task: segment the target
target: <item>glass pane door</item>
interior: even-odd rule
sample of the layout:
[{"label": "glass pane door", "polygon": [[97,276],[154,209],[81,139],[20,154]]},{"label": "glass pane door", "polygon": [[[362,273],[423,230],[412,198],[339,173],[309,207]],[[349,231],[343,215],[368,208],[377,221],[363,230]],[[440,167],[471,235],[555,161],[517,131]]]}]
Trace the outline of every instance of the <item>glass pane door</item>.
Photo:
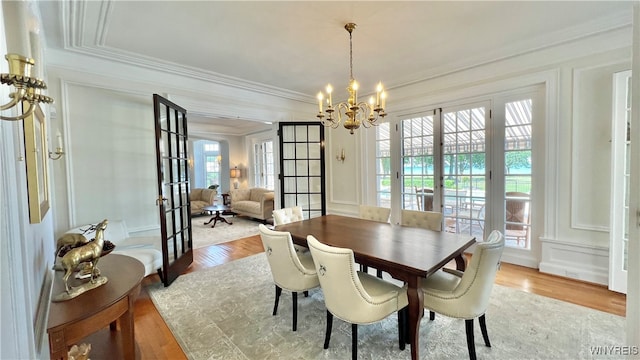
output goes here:
[{"label": "glass pane door", "polygon": [[403,141],[402,154],[402,208],[405,209],[425,211],[434,211],[435,170],[434,161],[434,125],[435,111],[432,115],[421,116],[402,120],[402,143]]},{"label": "glass pane door", "polygon": [[505,238],[505,245],[527,249],[530,248],[531,205],[532,155],[532,98],[505,103],[505,141],[504,153],[505,175],[505,220],[504,230]]},{"label": "glass pane door", "polygon": [[444,109],[442,115],[443,151],[443,200],[442,204],[445,231],[457,233],[472,234],[478,239],[484,239],[486,174],[486,105],[452,110]]},{"label": "glass pane door", "polygon": [[280,123],[281,185],[281,208],[297,206],[302,207],[306,219],[326,214],[325,185],[324,134],[324,127],[318,123]]}]

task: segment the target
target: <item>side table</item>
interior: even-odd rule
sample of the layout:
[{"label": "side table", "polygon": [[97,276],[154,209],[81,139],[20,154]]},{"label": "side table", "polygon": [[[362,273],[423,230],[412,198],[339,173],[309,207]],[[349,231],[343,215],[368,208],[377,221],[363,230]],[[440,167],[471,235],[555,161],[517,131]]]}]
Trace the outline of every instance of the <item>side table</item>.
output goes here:
[{"label": "side table", "polygon": [[[67,359],[68,351],[72,345],[87,342],[92,345],[90,358],[131,359],[136,359],[136,350],[134,328],[134,302],[140,291],[142,280],[144,276],[144,265],[136,259],[128,256],[113,254],[109,254],[100,259],[98,266],[102,274],[108,278],[108,282],[77,297],[66,301],[51,303],[47,327],[51,359]],[[54,276],[52,291],[54,295],[64,291],[63,272],[57,270]],[[72,276],[69,280],[72,286],[77,286],[80,282]],[[117,321],[121,330],[117,332]],[[104,328],[108,333],[100,332]],[[109,330],[105,329],[109,324]]]},{"label": "side table", "polygon": [[204,225],[207,225],[213,221],[213,225],[210,227],[214,228],[218,220],[219,220],[228,224],[231,225],[234,223],[228,221],[228,220],[221,216],[221,213],[225,215],[225,212],[230,211],[229,207],[225,205],[214,205],[210,206],[205,206],[202,210],[210,213],[211,214],[215,212],[215,215],[210,218],[209,221],[205,222]]}]

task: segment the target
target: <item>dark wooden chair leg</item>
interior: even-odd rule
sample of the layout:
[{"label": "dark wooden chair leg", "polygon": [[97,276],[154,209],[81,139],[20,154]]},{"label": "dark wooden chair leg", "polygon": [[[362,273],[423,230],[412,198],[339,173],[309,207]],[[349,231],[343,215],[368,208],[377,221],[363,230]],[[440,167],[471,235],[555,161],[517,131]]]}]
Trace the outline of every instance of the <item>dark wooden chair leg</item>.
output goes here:
[{"label": "dark wooden chair leg", "polygon": [[399,344],[399,349],[401,350],[405,350],[406,344],[406,338],[407,336],[405,335],[407,319],[406,316],[405,307],[397,312],[398,318],[398,322]]},{"label": "dark wooden chair leg", "polygon": [[485,314],[484,314],[479,317],[479,321],[483,337],[485,344],[487,347],[491,347],[486,326],[486,323]]},{"label": "dark wooden chair leg", "polygon": [[308,297],[309,296],[309,292],[308,291],[304,291],[303,293],[305,297]]},{"label": "dark wooden chair leg", "polygon": [[466,333],[468,350],[469,354],[470,360],[476,360],[475,346],[474,341],[474,333],[473,324],[474,320],[473,319],[472,319],[465,320]]},{"label": "dark wooden chair leg", "polygon": [[358,333],[357,328],[358,328],[357,324],[352,324],[352,360],[357,360],[357,349]]},{"label": "dark wooden chair leg", "polygon": [[435,312],[431,311],[429,311],[429,318],[432,322],[435,318]]},{"label": "dark wooden chair leg", "polygon": [[329,345],[332,328],[332,324],[333,316],[327,309],[327,319],[325,336],[324,349],[328,349]]},{"label": "dark wooden chair leg", "polygon": [[377,277],[381,279],[383,278],[382,273],[382,271],[381,270],[377,270]]},{"label": "dark wooden chair leg", "polygon": [[296,331],[297,329],[297,292],[292,292],[293,310],[293,331]]},{"label": "dark wooden chair leg", "polygon": [[276,292],[275,297],[275,301],[272,315],[276,316],[277,312],[279,301],[280,296],[282,292],[282,288],[276,285],[275,288]]}]

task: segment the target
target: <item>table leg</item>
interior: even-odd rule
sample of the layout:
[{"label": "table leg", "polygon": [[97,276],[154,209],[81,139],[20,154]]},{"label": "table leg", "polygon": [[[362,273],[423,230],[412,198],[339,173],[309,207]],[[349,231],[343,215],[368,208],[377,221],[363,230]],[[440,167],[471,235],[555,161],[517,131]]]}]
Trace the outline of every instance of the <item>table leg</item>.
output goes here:
[{"label": "table leg", "polygon": [[[210,223],[215,219],[216,219],[216,215],[212,216],[209,220],[210,221],[205,222],[204,225],[208,225]],[[215,227],[215,223],[214,221],[214,225]]]},{"label": "table leg", "polygon": [[134,300],[130,295],[129,300],[129,306],[127,310],[120,316],[119,320],[120,324],[123,353],[125,359],[135,360],[135,344],[134,321],[133,311],[134,307]]},{"label": "table leg", "polygon": [[455,257],[456,265],[456,269],[460,271],[465,271],[466,269],[466,262],[463,254],[461,254]]},{"label": "table leg", "polygon": [[408,287],[407,291],[408,299],[408,306],[409,342],[411,346],[411,359],[415,360],[419,358],[419,333],[421,320],[424,314],[423,299],[423,294],[422,290],[419,286],[419,278],[415,278],[408,282]]}]

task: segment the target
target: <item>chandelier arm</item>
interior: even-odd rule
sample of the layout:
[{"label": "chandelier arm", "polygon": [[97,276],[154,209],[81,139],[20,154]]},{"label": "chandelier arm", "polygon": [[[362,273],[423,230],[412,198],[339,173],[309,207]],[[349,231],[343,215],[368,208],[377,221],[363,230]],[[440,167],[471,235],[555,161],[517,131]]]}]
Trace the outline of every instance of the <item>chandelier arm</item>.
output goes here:
[{"label": "chandelier arm", "polygon": [[21,115],[13,117],[8,117],[0,115],[0,119],[5,120],[11,121],[15,121],[22,120],[31,115],[34,111],[36,109],[35,102],[30,102],[30,106],[28,110],[24,113]]},{"label": "chandelier arm", "polygon": [[11,108],[17,104],[18,104],[21,99],[23,98],[26,93],[25,89],[21,87],[16,87],[17,92],[10,94],[10,97],[12,97],[12,100],[5,104],[1,106],[0,105],[0,110],[6,110]]}]

